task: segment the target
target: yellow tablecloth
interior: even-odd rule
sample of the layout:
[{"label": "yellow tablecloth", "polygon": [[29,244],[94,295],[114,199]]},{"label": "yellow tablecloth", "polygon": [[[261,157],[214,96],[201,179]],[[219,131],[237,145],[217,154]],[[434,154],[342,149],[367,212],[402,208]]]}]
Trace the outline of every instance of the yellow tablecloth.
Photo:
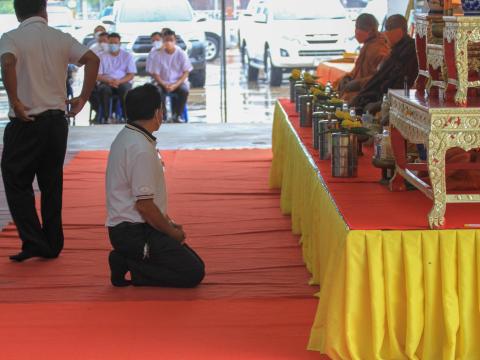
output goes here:
[{"label": "yellow tablecloth", "polygon": [[339,212],[314,163],[288,119],[281,105],[276,103],[273,128],[273,159],[270,177],[270,187],[281,188],[281,211],[292,216],[293,233],[300,234],[305,264],[312,274],[312,283],[321,285],[318,308],[312,329],[308,348],[328,354],[332,359],[357,359],[361,360],[380,359],[480,359],[480,230],[408,231],[382,231],[350,230]]}]

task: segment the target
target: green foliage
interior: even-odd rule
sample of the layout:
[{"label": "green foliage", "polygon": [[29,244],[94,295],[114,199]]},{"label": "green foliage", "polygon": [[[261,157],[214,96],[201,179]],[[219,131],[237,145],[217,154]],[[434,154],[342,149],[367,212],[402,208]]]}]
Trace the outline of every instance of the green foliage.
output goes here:
[{"label": "green foliage", "polygon": [[0,14],[9,14],[14,13],[13,2],[12,0],[0,0]]}]

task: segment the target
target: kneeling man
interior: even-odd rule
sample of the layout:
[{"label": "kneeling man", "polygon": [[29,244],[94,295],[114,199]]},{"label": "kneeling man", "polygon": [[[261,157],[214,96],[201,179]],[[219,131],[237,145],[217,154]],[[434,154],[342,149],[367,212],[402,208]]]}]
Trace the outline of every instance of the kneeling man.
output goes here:
[{"label": "kneeling man", "polygon": [[[185,243],[186,235],[182,227],[170,219],[167,212],[167,197],[163,165],[156,148],[156,138],[151,134],[158,130],[162,122],[163,104],[160,93],[154,85],[147,84],[129,91],[126,98],[126,112],[128,123],[119,133],[111,146],[108,162],[106,178],[107,204],[108,215],[107,224],[111,243],[114,249],[109,256],[109,263],[111,271],[111,281],[114,286],[126,286],[130,284],[138,286],[195,287],[201,282],[204,276],[204,264],[200,257]],[[131,281],[125,279],[126,272],[130,272]]]}]

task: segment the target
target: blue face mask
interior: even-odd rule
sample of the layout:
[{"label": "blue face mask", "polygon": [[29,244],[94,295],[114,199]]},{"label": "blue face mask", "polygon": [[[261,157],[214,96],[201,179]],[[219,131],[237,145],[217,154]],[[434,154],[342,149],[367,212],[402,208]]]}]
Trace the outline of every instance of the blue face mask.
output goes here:
[{"label": "blue face mask", "polygon": [[110,53],[115,53],[119,51],[120,49],[120,44],[109,44],[109,49]]}]

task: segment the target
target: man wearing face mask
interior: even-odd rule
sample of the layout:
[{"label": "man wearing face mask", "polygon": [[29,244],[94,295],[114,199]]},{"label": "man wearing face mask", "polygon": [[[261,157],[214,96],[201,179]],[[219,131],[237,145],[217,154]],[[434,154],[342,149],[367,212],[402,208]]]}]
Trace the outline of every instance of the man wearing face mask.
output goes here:
[{"label": "man wearing face mask", "polygon": [[378,32],[378,21],[373,15],[365,13],[360,15],[356,21],[355,37],[360,44],[363,44],[359,56],[351,73],[347,74],[339,81],[338,88],[341,96],[347,101],[353,98],[360,90],[371,78],[377,71],[379,66],[388,56],[390,52],[390,47],[384,35]]},{"label": "man wearing face mask", "polygon": [[172,93],[176,95],[172,100],[172,104],[173,122],[179,122],[180,116],[183,112],[189,93],[189,86],[188,77],[193,68],[187,54],[180,48],[176,44],[176,35],[174,31],[170,29],[164,29],[162,32],[163,47],[157,51],[153,51],[150,61],[150,66],[149,71],[153,79],[161,91],[163,100],[165,101],[166,94]]},{"label": "man wearing face mask", "polygon": [[108,52],[109,48],[108,32],[102,32],[97,34],[96,33],[97,42],[95,42],[91,47],[90,45],[90,50],[92,51],[98,56],[105,52]]},{"label": "man wearing face mask", "polygon": [[109,53],[103,53],[100,57],[100,65],[99,74],[97,79],[100,83],[98,86],[99,99],[103,109],[103,113],[98,117],[101,123],[108,122],[110,106],[110,100],[113,95],[117,95],[124,106],[124,102],[126,94],[132,87],[131,83],[137,70],[133,56],[128,52],[122,49],[120,44],[121,38],[119,34],[112,33],[108,36],[109,40]]},{"label": "man wearing face mask", "polygon": [[146,63],[146,72],[151,75],[152,75],[152,58],[154,53],[161,50],[163,46],[162,35],[160,32],[155,32],[151,34],[151,36],[152,48],[147,58]]},{"label": "man wearing face mask", "polygon": [[98,42],[100,34],[104,33],[106,32],[106,28],[102,25],[99,25],[95,27],[93,32],[94,38],[90,41],[87,43],[87,47],[91,48],[93,46]]},{"label": "man wearing face mask", "polygon": [[[128,123],[118,134],[111,146],[108,161],[106,177],[106,193],[108,216],[106,223],[108,227],[110,241],[114,250],[110,252],[109,261],[111,272],[111,283],[115,286],[155,286],[188,288],[197,286],[203,279],[205,272],[204,262],[186,243],[186,235],[182,227],[169,218],[167,208],[167,195],[163,164],[156,147],[156,139],[153,135],[160,127],[163,117],[163,102],[157,87],[151,84],[147,84],[129,91],[126,100],[126,110]],[[131,280],[127,280],[125,276],[129,271]]]},{"label": "man wearing face mask", "polygon": [[389,89],[404,89],[405,79],[409,88],[412,87],[418,74],[418,65],[415,46],[415,41],[408,35],[407,26],[407,20],[401,15],[393,15],[387,19],[385,36],[387,37],[391,47],[391,54],[384,62],[376,74],[367,83],[361,90],[359,94],[351,101],[350,105],[356,107],[358,112],[364,112],[368,110],[372,114],[380,111],[381,102],[383,95],[387,93]]}]

